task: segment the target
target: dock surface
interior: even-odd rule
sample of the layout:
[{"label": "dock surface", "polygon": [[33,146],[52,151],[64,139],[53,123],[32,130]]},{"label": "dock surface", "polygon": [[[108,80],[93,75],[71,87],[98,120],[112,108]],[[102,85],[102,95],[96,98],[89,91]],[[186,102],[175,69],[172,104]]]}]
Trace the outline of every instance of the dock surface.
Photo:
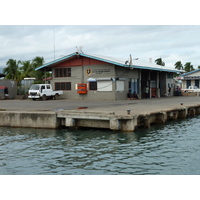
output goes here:
[{"label": "dock surface", "polygon": [[60,109],[67,110],[81,110],[83,109],[99,111],[105,111],[114,112],[117,114],[126,114],[126,109],[131,109],[131,114],[147,114],[151,112],[165,110],[165,109],[180,108],[182,102],[184,106],[190,106],[200,104],[200,97],[196,96],[178,96],[176,97],[156,98],[136,100],[127,100],[105,101],[95,101],[73,100],[60,99],[56,100],[48,100],[44,101],[40,100],[33,101],[28,99],[26,100],[0,100],[0,109],[5,109],[9,111],[56,111]]},{"label": "dock surface", "polygon": [[[179,96],[177,97],[153,98],[150,99],[134,100],[99,101],[69,100],[64,99],[52,100],[48,100],[44,101],[40,100],[33,101],[28,99],[26,100],[0,100],[0,117],[5,119],[0,126],[20,126],[25,127],[24,123],[33,123],[33,120],[25,120],[24,113],[29,113],[31,118],[36,118],[37,112],[40,120],[49,113],[48,120],[53,117],[60,120],[55,122],[55,126],[51,128],[55,128],[60,124],[67,127],[86,127],[109,128],[113,130],[132,131],[138,126],[144,126],[149,127],[152,122],[164,123],[169,119],[185,118],[188,114],[193,115],[200,114],[200,96]],[[16,118],[23,113],[23,123],[16,124],[12,124],[11,120],[20,121]],[[9,117],[12,112],[15,117],[10,119]],[[42,128],[41,125],[38,127]]]}]

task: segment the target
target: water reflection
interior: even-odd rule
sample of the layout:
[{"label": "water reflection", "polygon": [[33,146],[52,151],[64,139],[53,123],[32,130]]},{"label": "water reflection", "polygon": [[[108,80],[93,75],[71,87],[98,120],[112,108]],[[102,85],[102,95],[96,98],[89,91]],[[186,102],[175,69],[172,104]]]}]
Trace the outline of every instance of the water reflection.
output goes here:
[{"label": "water reflection", "polygon": [[77,130],[77,131],[66,129],[57,130],[41,129],[0,128],[0,174],[199,174],[200,158],[200,146],[199,142],[200,136],[197,131],[199,127],[199,117],[180,121],[168,123],[164,126],[154,126],[150,129],[140,129],[135,133],[128,133],[114,132],[94,129],[90,130]]}]

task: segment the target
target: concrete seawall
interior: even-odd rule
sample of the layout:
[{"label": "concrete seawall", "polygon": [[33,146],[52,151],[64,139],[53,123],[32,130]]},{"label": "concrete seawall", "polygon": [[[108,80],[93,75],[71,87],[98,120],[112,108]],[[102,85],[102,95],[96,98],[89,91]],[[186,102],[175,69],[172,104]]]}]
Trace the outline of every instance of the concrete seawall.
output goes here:
[{"label": "concrete seawall", "polygon": [[[171,98],[159,98],[144,100],[137,100],[133,101],[129,100],[123,101],[81,101],[59,100],[40,101],[22,100],[10,100],[0,101],[0,127],[15,127],[38,128],[49,128],[54,129],[62,127],[77,128],[85,127],[92,128],[104,128],[112,130],[131,132],[135,131],[139,127],[149,128],[153,124],[165,124],[167,121],[187,118],[189,116],[193,117],[200,114],[200,97],[175,97]],[[79,109],[84,108],[86,109]]]},{"label": "concrete seawall", "polygon": [[43,111],[38,112],[34,111],[0,111],[0,127],[15,127],[38,128],[46,128],[55,129],[60,127],[77,128],[87,127],[88,128],[104,128],[116,131],[120,131],[131,132],[135,131],[139,127],[150,128],[152,124],[164,124],[170,120],[184,119],[188,117],[188,116],[192,117],[200,114],[200,105],[195,105],[191,106],[182,106],[179,108],[170,109],[153,112],[150,112],[146,114],[140,114],[136,115],[132,114],[127,111],[125,114],[121,114],[113,112],[100,111],[88,110],[73,110],[47,111]]},{"label": "concrete seawall", "polygon": [[17,127],[36,128],[58,128],[60,124],[58,119],[57,118],[57,114],[54,112],[30,112],[8,111],[0,111],[0,126],[5,127]]},{"label": "concrete seawall", "polygon": [[62,125],[69,127],[77,128],[82,127],[105,128],[110,129],[116,131],[116,130],[128,132],[133,132],[139,127],[150,128],[152,124],[165,124],[167,121],[181,119],[185,119],[188,117],[193,117],[200,114],[200,104],[195,106],[184,107],[173,109],[163,111],[153,112],[146,114],[132,115],[127,113],[126,115],[118,115],[113,112],[109,113],[110,112],[87,112],[89,111],[81,112],[70,112],[62,111],[57,114],[57,117],[61,119]]}]

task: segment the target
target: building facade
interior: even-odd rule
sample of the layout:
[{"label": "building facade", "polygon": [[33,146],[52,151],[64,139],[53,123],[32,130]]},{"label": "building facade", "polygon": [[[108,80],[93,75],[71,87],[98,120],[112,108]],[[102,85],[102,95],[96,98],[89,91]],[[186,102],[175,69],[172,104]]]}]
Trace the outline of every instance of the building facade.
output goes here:
[{"label": "building facade", "polygon": [[196,87],[200,88],[200,69],[198,69],[187,73],[185,73],[179,76],[179,80],[181,80],[182,84],[181,82],[181,87],[182,89],[186,89],[190,86],[198,86]]},{"label": "building facade", "polygon": [[179,71],[150,63],[146,64],[135,62],[127,65],[124,61],[117,60],[117,59],[75,52],[71,54],[37,68],[36,70],[52,71],[52,78],[48,81],[52,86],[54,90],[63,90],[64,94],[63,97],[67,99],[84,100],[122,100],[127,99],[127,94],[130,93],[136,92],[140,98],[145,98],[145,89],[147,85],[149,89],[148,96],[150,97],[158,97],[166,95],[169,87],[173,87],[173,73],[177,73]]}]

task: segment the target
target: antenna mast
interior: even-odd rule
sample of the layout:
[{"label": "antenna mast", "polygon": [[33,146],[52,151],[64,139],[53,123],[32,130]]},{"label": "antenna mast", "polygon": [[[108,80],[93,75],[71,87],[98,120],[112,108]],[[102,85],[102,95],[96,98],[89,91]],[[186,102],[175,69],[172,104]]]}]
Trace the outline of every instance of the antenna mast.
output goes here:
[{"label": "antenna mast", "polygon": [[55,26],[54,28],[54,61],[55,59]]}]

